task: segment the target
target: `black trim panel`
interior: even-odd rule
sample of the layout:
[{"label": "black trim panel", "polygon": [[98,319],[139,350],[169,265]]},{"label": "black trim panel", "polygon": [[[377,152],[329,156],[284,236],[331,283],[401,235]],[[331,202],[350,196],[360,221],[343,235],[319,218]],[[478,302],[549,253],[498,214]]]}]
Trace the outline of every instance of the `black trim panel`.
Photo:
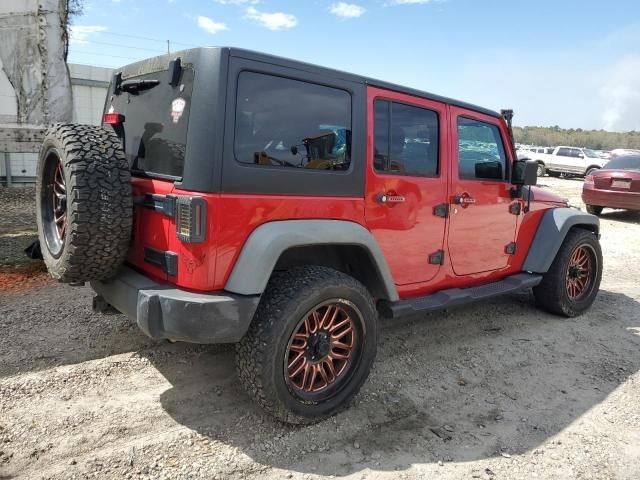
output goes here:
[{"label": "black trim panel", "polygon": [[166,273],[171,276],[177,276],[178,270],[178,255],[172,252],[162,251],[148,247],[144,247],[144,261],[155,265],[161,268]]},{"label": "black trim panel", "polygon": [[161,213],[171,218],[175,217],[176,207],[176,203],[177,197],[172,195],[161,195],[148,193],[143,196],[135,199],[134,203]]}]

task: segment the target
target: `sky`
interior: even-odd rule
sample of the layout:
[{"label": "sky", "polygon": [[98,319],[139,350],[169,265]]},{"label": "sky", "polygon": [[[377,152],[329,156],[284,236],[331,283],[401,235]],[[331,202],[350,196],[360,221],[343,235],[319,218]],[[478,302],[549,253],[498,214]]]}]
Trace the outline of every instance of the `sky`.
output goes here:
[{"label": "sky", "polygon": [[115,67],[167,52],[167,40],[172,51],[199,46],[232,46],[269,53],[380,79],[473,103],[492,109],[511,108],[515,110],[514,124],[620,131],[640,130],[640,0],[630,0],[353,0],[341,1],[325,0],[85,0],[84,13],[73,20],[69,62]]}]

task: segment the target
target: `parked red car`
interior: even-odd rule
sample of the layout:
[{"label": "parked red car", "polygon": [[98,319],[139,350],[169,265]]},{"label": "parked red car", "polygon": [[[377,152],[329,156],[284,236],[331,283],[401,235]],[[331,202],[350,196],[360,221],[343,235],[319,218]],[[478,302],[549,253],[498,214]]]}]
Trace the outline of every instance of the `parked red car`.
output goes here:
[{"label": "parked red car", "polygon": [[640,210],[640,154],[618,156],[608,162],[605,169],[596,171],[585,178],[583,189],[582,198],[589,213],[599,215],[605,207],[619,209]]}]

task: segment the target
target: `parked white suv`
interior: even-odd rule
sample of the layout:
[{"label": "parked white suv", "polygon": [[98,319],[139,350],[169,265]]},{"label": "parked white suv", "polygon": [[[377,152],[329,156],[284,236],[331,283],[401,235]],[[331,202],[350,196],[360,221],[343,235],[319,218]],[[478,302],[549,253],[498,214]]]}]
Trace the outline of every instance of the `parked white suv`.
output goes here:
[{"label": "parked white suv", "polygon": [[600,157],[594,150],[583,148],[564,146],[557,146],[551,154],[541,153],[533,153],[530,155],[531,159],[535,160],[539,163],[538,175],[541,176],[547,173],[551,176],[557,176],[562,173],[567,174],[585,176],[594,170],[602,168],[608,161]]}]

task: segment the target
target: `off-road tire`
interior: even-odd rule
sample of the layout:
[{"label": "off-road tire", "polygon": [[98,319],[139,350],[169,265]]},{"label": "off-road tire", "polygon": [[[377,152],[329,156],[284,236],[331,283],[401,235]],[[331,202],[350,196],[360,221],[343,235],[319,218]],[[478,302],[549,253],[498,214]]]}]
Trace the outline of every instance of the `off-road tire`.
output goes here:
[{"label": "off-road tire", "polygon": [[[268,412],[283,422],[297,424],[311,424],[322,420],[345,408],[357,393],[368,376],[376,355],[378,318],[374,302],[366,288],[354,278],[332,269],[316,266],[307,266],[274,273],[263,295],[249,330],[236,347],[236,365],[239,378],[246,391]],[[353,372],[341,389],[329,398],[319,401],[303,400],[288,386],[283,366],[288,343],[298,322],[317,305],[334,298],[343,299],[355,305],[362,315],[363,325],[362,345],[358,360],[353,366]]]},{"label": "off-road tire", "polygon": [[[538,286],[534,287],[533,291],[537,306],[551,313],[567,317],[573,317],[581,315],[593,304],[598,292],[602,275],[602,251],[597,237],[593,232],[580,228],[575,228],[569,231],[548,272],[544,274],[542,282]],[[593,274],[588,290],[582,298],[571,300],[567,291],[566,283],[570,259],[574,251],[582,246],[586,246],[593,251],[596,264],[592,269]]]},{"label": "off-road tire", "polygon": [[[132,199],[129,167],[119,139],[115,134],[99,126],[59,123],[53,125],[46,131],[40,153],[37,167],[36,206],[39,237],[44,261],[52,277],[62,282],[72,283],[106,279],[112,277],[124,261],[130,242],[132,230]],[[66,229],[64,238],[53,248],[50,234],[45,232],[52,215],[46,208],[47,197],[52,195],[53,189],[47,182],[47,170],[57,158],[66,184]]]},{"label": "off-road tire", "polygon": [[600,206],[586,204],[586,211],[591,214],[598,216],[602,213],[604,207]]}]

